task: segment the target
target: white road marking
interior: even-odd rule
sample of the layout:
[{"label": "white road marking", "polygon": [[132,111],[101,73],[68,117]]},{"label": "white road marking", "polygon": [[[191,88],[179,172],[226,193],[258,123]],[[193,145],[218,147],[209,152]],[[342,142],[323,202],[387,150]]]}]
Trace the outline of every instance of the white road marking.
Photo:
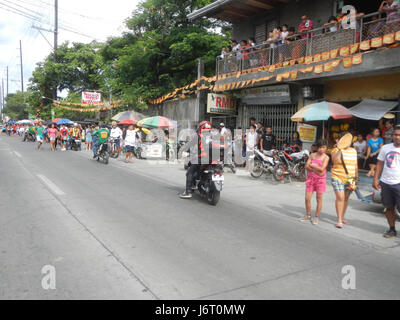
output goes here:
[{"label": "white road marking", "polygon": [[14,153],[17,157],[22,158],[21,154],[16,151],[14,151]]},{"label": "white road marking", "polygon": [[37,176],[46,184],[48,188],[56,194],[60,196],[62,196],[66,194],[51,181],[46,177],[38,174]]}]

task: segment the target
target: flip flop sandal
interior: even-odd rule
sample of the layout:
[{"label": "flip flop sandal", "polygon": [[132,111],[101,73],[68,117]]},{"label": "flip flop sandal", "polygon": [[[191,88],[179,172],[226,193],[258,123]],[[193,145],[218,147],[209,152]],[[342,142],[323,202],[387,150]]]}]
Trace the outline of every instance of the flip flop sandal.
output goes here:
[{"label": "flip flop sandal", "polygon": [[343,228],[343,224],[342,223],[338,223],[337,225],[336,223],[336,228],[341,229]]},{"label": "flip flop sandal", "polygon": [[349,222],[345,220],[344,222],[343,220],[343,224],[346,225],[350,225],[350,223]]}]

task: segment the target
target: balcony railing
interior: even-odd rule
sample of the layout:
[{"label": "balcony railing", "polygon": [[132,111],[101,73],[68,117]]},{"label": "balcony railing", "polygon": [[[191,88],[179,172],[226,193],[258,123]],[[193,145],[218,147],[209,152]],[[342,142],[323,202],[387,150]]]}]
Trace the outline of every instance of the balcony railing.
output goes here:
[{"label": "balcony railing", "polygon": [[[241,72],[255,68],[265,67],[282,63],[283,66],[296,64],[299,58],[326,52],[360,42],[400,31],[400,9],[395,16],[387,17],[383,17],[383,14],[378,12],[362,16],[357,19],[356,28],[343,29],[340,23],[333,25],[326,25],[322,27],[311,30],[301,35],[299,34],[288,37],[285,42],[268,42],[238,51],[226,53],[224,57],[218,56],[216,66],[216,74],[220,75]],[[332,31],[330,27],[336,27],[337,31]]]}]

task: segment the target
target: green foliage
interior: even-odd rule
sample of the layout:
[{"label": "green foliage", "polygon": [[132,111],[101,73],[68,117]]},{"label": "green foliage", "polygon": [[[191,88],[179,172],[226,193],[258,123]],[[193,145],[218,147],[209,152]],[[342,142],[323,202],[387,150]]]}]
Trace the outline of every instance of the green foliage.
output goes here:
[{"label": "green foliage", "polygon": [[[192,22],[187,19],[187,15],[195,10],[214,1],[212,0],[143,0],[132,14],[125,22],[129,31],[118,37],[111,38],[105,43],[101,44],[94,42],[90,44],[72,43],[65,43],[57,51],[57,63],[52,53],[45,61],[39,64],[34,72],[29,89],[33,94],[30,100],[31,111],[40,110],[42,115],[48,116],[51,109],[49,99],[41,99],[42,96],[52,98],[56,87],[60,90],[67,90],[70,95],[86,90],[93,90],[112,93],[115,99],[123,99],[127,105],[114,111],[122,111],[126,109],[147,109],[147,99],[158,97],[196,80],[198,59],[204,58],[206,76],[215,75],[215,59],[222,47],[228,45],[229,35],[229,25],[208,19],[199,19]],[[57,115],[69,115],[58,110]]]},{"label": "green foliage", "polygon": [[113,92],[121,95],[131,107],[141,109],[146,107],[145,101],[150,98],[158,97],[194,81],[197,76],[197,66],[199,58],[204,58],[206,75],[211,76],[215,71],[215,58],[220,52],[222,47],[228,44],[229,39],[226,34],[217,34],[214,30],[220,27],[227,28],[225,25],[205,19],[200,19],[193,22],[187,20],[187,15],[196,9],[212,2],[211,0],[147,0],[141,2],[131,18],[126,20],[126,25],[130,31],[119,38],[111,39],[100,51],[108,67],[105,73]]},{"label": "green foliage", "polygon": [[6,102],[5,106],[3,110],[4,114],[10,117],[11,119],[16,120],[22,120],[27,119],[29,114],[28,101],[30,93],[26,92],[22,92],[18,92],[13,94],[10,94],[5,98]]}]

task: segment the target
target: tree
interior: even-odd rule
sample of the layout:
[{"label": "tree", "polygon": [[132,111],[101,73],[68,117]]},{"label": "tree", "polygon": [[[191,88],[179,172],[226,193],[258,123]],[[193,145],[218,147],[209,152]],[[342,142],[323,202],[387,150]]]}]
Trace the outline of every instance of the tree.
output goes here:
[{"label": "tree", "polygon": [[30,94],[29,92],[18,92],[16,93],[10,94],[5,98],[6,102],[5,106],[3,110],[3,113],[8,116],[12,119],[16,120],[20,120],[27,119],[29,115],[28,106],[28,102]]},{"label": "tree", "polygon": [[39,110],[41,118],[50,118],[51,107],[53,95],[56,87],[60,91],[66,90],[69,94],[80,93],[83,91],[98,91],[105,87],[104,77],[103,58],[99,53],[100,43],[94,42],[89,44],[75,43],[70,44],[66,42],[57,49],[57,62],[54,61],[54,53],[49,55],[44,62],[38,63],[36,68],[33,73],[29,89],[33,94],[30,100],[30,111],[36,115]]},{"label": "tree", "polygon": [[130,31],[119,38],[110,39],[100,51],[105,61],[105,76],[110,87],[113,92],[120,95],[132,106],[139,109],[147,107],[146,100],[160,96],[171,91],[177,87],[181,87],[195,80],[197,76],[197,62],[200,57],[204,58],[206,75],[213,75],[215,71],[215,59],[223,46],[228,45],[228,38],[226,34],[220,34],[215,31],[219,27],[227,27],[220,22],[200,19],[193,22],[187,19],[187,15],[196,9],[212,2],[211,0],[146,0],[141,2],[130,18],[126,20],[126,25]]}]

